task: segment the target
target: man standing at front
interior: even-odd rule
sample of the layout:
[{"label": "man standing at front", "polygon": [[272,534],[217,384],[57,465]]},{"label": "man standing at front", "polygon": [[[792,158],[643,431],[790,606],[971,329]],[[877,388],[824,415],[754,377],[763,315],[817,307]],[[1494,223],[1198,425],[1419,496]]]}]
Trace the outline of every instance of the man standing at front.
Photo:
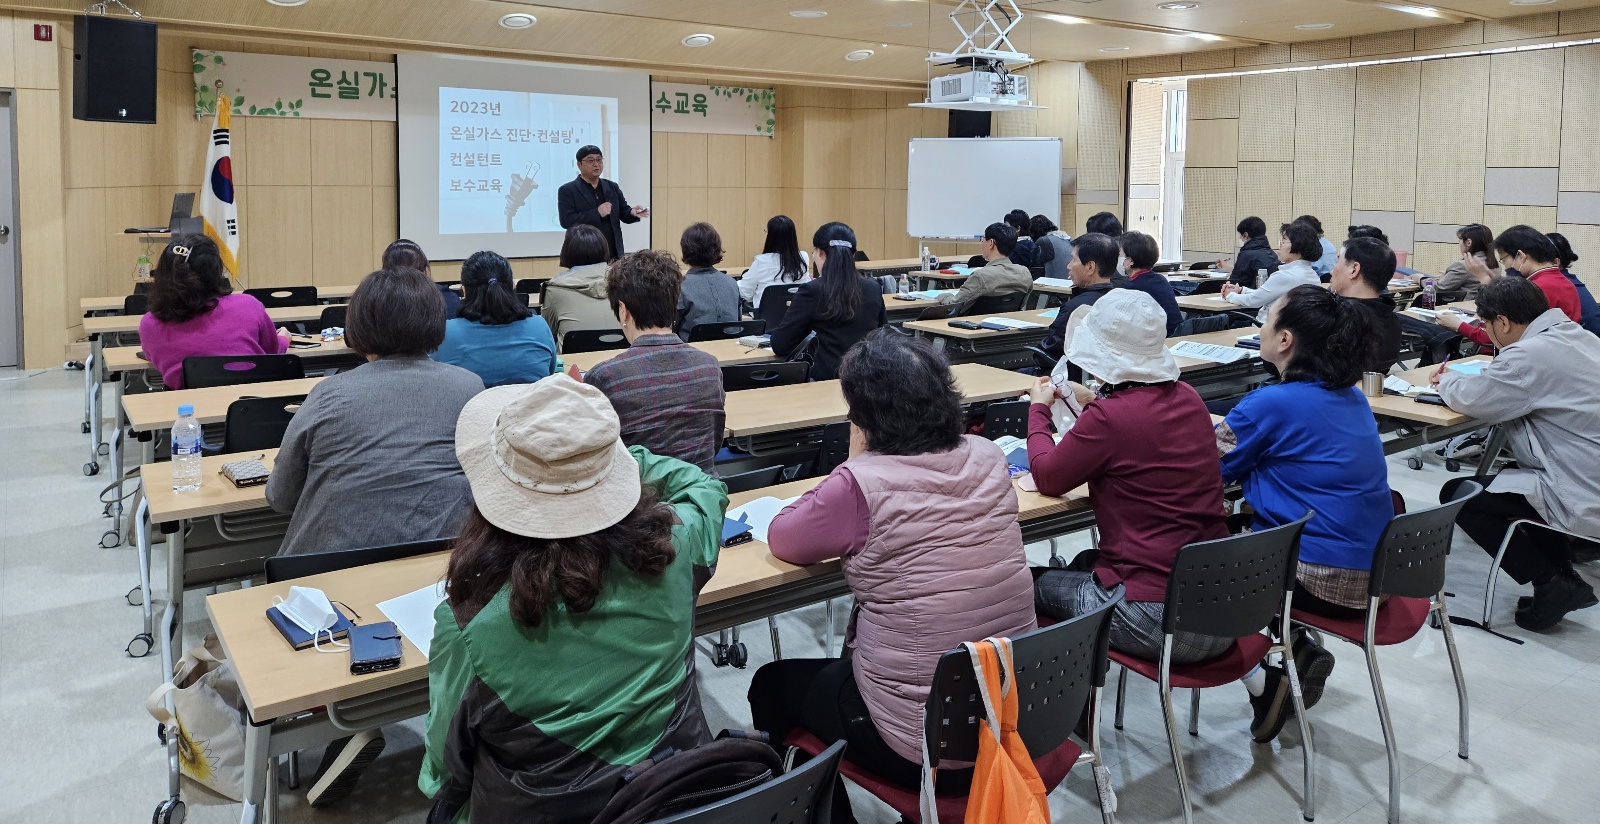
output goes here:
[{"label": "man standing at front", "polygon": [[595,145],[585,145],[577,151],[576,157],[579,174],[577,178],[561,186],[558,191],[558,211],[560,224],[565,230],[577,225],[591,225],[600,231],[610,246],[609,259],[613,260],[624,254],[622,223],[632,224],[650,215],[649,208],[642,206],[630,207],[619,186],[613,181],[603,179],[604,162],[601,150]]}]

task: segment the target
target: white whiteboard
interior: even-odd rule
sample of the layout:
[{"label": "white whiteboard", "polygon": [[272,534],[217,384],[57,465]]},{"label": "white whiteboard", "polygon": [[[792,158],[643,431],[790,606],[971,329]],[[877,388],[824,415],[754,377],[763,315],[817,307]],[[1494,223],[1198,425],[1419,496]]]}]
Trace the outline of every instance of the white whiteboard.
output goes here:
[{"label": "white whiteboard", "polygon": [[1061,142],[1059,138],[917,138],[910,140],[907,200],[907,232],[911,237],[971,239],[980,236],[988,225],[999,221],[1013,209],[1023,209],[1031,215],[1043,214],[1060,226],[1061,186]]}]

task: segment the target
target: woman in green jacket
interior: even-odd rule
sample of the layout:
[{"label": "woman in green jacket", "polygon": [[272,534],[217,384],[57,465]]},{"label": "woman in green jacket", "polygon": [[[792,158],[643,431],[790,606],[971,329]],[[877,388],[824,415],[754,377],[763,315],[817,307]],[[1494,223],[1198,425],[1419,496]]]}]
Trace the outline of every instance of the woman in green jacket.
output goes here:
[{"label": "woman in green jacket", "polygon": [[688,749],[711,739],[691,673],[695,597],[716,563],[727,500],[725,486],[690,464],[622,445],[618,418],[603,394],[559,374],[538,383],[489,389],[465,406],[457,426],[457,452],[475,498],[451,555],[446,600],[438,606],[430,663],[426,752],[418,786],[436,802],[431,820],[549,822],[589,822],[610,799],[624,770],[664,748]]}]

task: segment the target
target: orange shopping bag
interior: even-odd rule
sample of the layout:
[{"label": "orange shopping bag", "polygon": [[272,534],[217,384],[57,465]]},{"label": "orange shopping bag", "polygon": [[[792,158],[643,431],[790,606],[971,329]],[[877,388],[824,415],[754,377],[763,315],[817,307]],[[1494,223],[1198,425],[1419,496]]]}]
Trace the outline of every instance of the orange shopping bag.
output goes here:
[{"label": "orange shopping bag", "polygon": [[[965,824],[1051,824],[1045,788],[1034,763],[1017,731],[1018,704],[1010,639],[990,638],[977,643],[963,644],[972,657],[986,716],[980,721],[979,748],[965,815]],[[928,768],[923,782],[921,803],[923,824],[938,824],[933,771]],[[924,753],[925,768],[932,764]]]}]

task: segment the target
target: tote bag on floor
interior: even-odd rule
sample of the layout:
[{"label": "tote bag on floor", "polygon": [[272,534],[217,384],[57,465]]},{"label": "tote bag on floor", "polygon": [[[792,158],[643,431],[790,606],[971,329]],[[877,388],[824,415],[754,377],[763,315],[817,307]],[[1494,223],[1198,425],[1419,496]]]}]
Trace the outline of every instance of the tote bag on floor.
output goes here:
[{"label": "tote bag on floor", "polygon": [[[203,643],[188,650],[177,663],[171,680],[155,690],[147,700],[147,710],[162,724],[166,737],[177,736],[180,765],[183,775],[232,800],[241,800],[243,793],[244,763],[245,706],[232,670],[216,636],[208,634]],[[170,693],[177,717],[169,713],[163,699]]]}]

